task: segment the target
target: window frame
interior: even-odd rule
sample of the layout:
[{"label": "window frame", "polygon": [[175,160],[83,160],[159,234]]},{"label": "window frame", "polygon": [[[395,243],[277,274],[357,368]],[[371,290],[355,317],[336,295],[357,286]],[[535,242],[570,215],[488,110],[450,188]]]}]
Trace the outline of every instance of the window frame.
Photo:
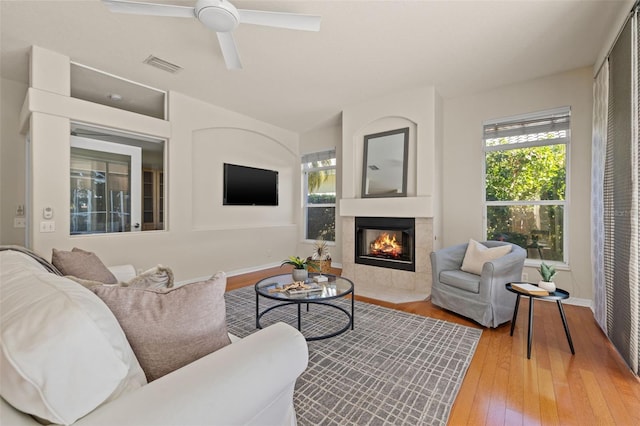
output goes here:
[{"label": "window frame", "polygon": [[[487,238],[488,226],[488,208],[494,206],[561,206],[563,210],[562,224],[563,228],[563,236],[562,241],[563,261],[525,258],[525,266],[532,267],[539,267],[543,260],[547,264],[553,264],[560,270],[569,270],[569,221],[571,182],[570,178],[571,125],[571,107],[562,107],[553,109],[490,120],[483,123],[483,128],[490,124],[497,124],[521,121],[551,116],[565,111],[569,117],[569,127],[566,131],[566,136],[557,138],[508,144],[487,146],[484,130],[481,140],[482,148],[481,168],[482,172],[482,234]],[[537,200],[507,201],[487,201],[487,180],[486,167],[487,153],[492,152],[555,145],[565,144],[565,187],[564,200]]]},{"label": "window frame", "polygon": [[[316,241],[315,239],[309,239],[307,235],[308,225],[308,208],[320,208],[333,207],[335,212],[337,212],[337,158],[335,149],[331,149],[329,150],[321,151],[314,153],[303,155],[301,158],[302,184],[302,199],[303,221],[303,241],[305,242],[312,243]],[[308,203],[309,190],[308,179],[309,173],[326,170],[334,170],[336,177],[336,201],[333,203],[311,204]],[[307,157],[315,155],[322,156],[333,152],[333,156],[326,157],[326,159],[334,159],[334,165],[320,166],[307,168],[304,166],[311,161],[305,161],[305,157]],[[333,240],[326,240],[329,245],[335,245],[335,235]],[[336,225],[336,216],[334,213],[334,230]]]},{"label": "window frame", "polygon": [[[80,238],[88,236],[111,236],[137,233],[142,230],[144,234],[151,231],[160,232],[168,231],[168,220],[169,216],[168,207],[168,147],[169,139],[164,137],[147,135],[136,132],[129,131],[72,120],[70,124],[69,163],[68,172],[71,179],[71,150],[72,146],[71,139],[76,136],[82,139],[90,140],[99,144],[104,143],[119,145],[123,147],[140,147],[142,154],[140,169],[139,185],[133,184],[140,187],[140,201],[139,206],[140,214],[139,229],[134,231],[115,232],[82,233],[72,234],[69,225],[69,237],[74,238]],[[148,230],[143,229],[142,206],[142,172],[145,167],[144,156],[145,150],[149,150],[151,146],[155,147],[160,144],[162,148],[161,159],[163,180],[162,185],[162,195],[163,225],[162,229]],[[69,185],[68,190],[70,195],[71,189]]]}]

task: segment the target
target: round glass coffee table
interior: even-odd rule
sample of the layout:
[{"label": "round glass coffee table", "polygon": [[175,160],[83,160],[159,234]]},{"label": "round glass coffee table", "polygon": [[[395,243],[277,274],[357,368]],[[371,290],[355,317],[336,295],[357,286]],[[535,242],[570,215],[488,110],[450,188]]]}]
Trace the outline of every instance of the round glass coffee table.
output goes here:
[{"label": "round glass coffee table", "polygon": [[[306,303],[306,310],[309,311],[309,305],[316,305],[328,308],[332,311],[336,310],[345,314],[347,321],[346,325],[338,330],[319,336],[305,337],[307,341],[326,339],[343,333],[349,329],[354,330],[354,283],[349,279],[329,274],[323,274],[329,281],[314,283],[313,277],[320,274],[309,274],[309,278],[305,283],[309,285],[316,284],[320,288],[313,292],[298,294],[290,294],[282,289],[293,282],[292,274],[282,274],[262,279],[255,284],[256,302],[256,328],[262,328],[260,321],[265,314],[279,308],[290,305],[297,305],[297,329],[302,332],[302,305]],[[334,300],[351,294],[351,307],[350,311],[332,302]],[[281,302],[268,308],[261,312],[259,307],[261,297]]]}]

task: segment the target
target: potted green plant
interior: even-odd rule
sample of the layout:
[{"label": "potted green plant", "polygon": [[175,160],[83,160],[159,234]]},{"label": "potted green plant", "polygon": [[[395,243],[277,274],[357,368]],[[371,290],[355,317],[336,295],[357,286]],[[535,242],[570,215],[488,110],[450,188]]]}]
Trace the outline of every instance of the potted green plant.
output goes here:
[{"label": "potted green plant", "polygon": [[550,292],[554,292],[556,290],[556,286],[553,279],[556,274],[556,270],[554,265],[548,265],[543,262],[542,261],[540,267],[538,270],[542,278],[542,280],[538,282],[538,287],[539,287]]},{"label": "potted green plant", "polygon": [[315,268],[317,265],[313,260],[306,258],[301,258],[297,256],[290,256],[289,258],[281,262],[281,267],[285,265],[289,265],[293,266],[292,276],[294,281],[305,281],[308,277],[308,267],[310,266]]}]

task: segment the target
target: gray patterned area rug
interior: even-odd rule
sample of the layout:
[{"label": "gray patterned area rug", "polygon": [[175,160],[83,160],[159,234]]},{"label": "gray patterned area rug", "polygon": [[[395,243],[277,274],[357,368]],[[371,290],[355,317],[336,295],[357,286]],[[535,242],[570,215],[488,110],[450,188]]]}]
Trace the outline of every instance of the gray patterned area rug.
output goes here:
[{"label": "gray patterned area rug", "polygon": [[[480,338],[481,330],[357,301],[355,305],[355,329],[329,339],[309,342],[309,366],[297,381],[294,400],[299,425],[446,425],[450,411]],[[255,292],[252,286],[225,293],[229,332],[241,337],[255,332]],[[302,307],[302,332],[307,337],[322,335],[341,329],[349,321],[343,312],[324,306],[310,305],[309,313]],[[292,305],[271,310],[260,320],[263,328],[280,320],[297,328],[297,309]],[[260,297],[260,312],[276,302]],[[332,301],[350,311],[350,299],[340,299]]]}]

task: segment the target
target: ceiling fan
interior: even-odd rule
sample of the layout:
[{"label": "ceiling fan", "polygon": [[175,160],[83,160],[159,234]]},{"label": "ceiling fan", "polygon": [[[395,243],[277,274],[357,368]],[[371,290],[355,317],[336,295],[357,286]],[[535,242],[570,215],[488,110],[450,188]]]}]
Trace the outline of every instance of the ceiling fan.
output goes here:
[{"label": "ceiling fan", "polygon": [[232,32],[239,24],[250,24],[298,30],[313,31],[319,31],[321,18],[320,16],[291,13],[238,9],[227,0],[197,0],[195,7],[150,3],[137,2],[125,0],[101,0],[111,12],[119,13],[171,17],[196,18],[206,27],[216,32],[225,62],[228,69],[241,69],[242,65]]}]

